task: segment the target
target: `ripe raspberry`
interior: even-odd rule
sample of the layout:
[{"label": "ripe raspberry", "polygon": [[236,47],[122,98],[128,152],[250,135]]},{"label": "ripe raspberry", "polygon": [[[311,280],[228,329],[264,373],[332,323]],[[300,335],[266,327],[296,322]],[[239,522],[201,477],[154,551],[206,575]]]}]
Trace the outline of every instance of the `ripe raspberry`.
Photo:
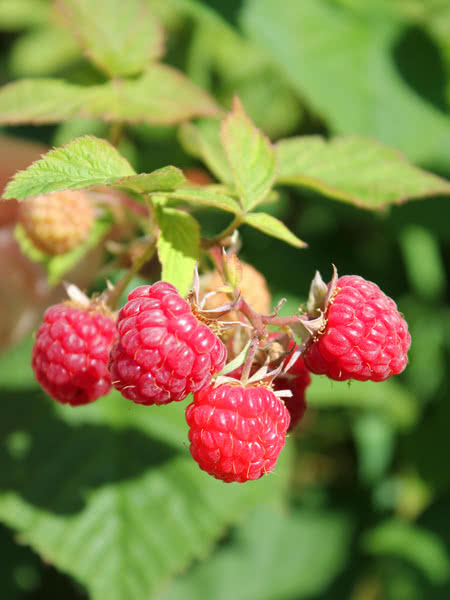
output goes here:
[{"label": "ripe raspberry", "polygon": [[113,319],[99,310],[79,308],[70,303],[63,303],[49,307],[44,315],[44,320],[38,331],[32,353],[32,366],[37,380],[45,391],[58,402],[75,406],[88,403],[108,393],[111,387],[111,382],[107,367],[109,349],[116,336],[115,324]]},{"label": "ripe raspberry", "polygon": [[186,419],[190,428],[189,435],[191,455],[201,468],[216,478],[228,482],[241,482],[257,479],[273,469],[285,442],[285,436],[290,420],[289,414],[283,402],[268,389],[262,386],[248,386],[224,384],[217,387],[211,385],[194,394],[194,401],[186,408]]},{"label": "ripe raspberry", "polygon": [[160,281],[150,286],[140,286],[129,294],[127,303],[120,311],[118,321],[119,340],[112,349],[110,356],[110,368],[113,384],[125,397],[139,404],[165,404],[170,402],[183,400],[188,394],[199,390],[209,383],[212,375],[222,369],[226,360],[226,349],[217,336],[194,316],[188,302],[181,297],[175,287],[168,283]]},{"label": "ripe raspberry", "polygon": [[94,213],[92,203],[84,192],[66,190],[28,198],[19,204],[19,221],[27,235],[36,247],[50,255],[64,254],[75,248],[87,239],[94,221]]},{"label": "ripe raspberry", "polygon": [[290,415],[290,425],[287,432],[292,431],[297,424],[303,417],[307,407],[305,397],[306,388],[311,384],[311,376],[303,361],[300,356],[290,369],[288,373],[278,376],[273,383],[275,390],[290,390],[293,396],[283,398]]},{"label": "ripe raspberry", "polygon": [[342,276],[337,280],[337,293],[329,304],[326,313],[326,324],[324,330],[312,339],[303,356],[305,364],[310,371],[317,374],[326,374],[329,378],[337,380],[346,380],[350,379],[380,381],[403,371],[407,363],[407,354],[411,341],[406,322],[400,314],[394,301],[383,293],[377,285],[360,277],[360,276]]}]

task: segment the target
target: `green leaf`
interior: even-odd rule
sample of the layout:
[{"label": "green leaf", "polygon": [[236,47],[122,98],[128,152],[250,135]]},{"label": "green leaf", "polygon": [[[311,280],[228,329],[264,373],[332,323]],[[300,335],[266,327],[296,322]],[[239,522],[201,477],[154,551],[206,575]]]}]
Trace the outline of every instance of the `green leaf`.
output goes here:
[{"label": "green leaf", "polygon": [[78,116],[90,117],[88,108],[97,87],[90,87],[79,86],[55,79],[43,79],[26,79],[8,84],[0,88],[0,124],[23,124],[30,123],[34,124],[57,123]]},{"label": "green leaf", "polygon": [[279,220],[271,215],[260,212],[256,212],[254,213],[248,213],[244,218],[245,223],[271,236],[279,239],[298,248],[305,247],[308,245],[298,238]]},{"label": "green leaf", "polygon": [[186,202],[198,206],[207,206],[219,209],[236,214],[241,214],[241,208],[238,203],[234,198],[214,189],[210,186],[206,187],[201,187],[189,186],[189,187],[177,189],[176,191],[165,194],[165,197]]},{"label": "green leaf", "polygon": [[151,125],[170,125],[196,117],[220,115],[220,108],[208,93],[196,86],[179,71],[171,67],[160,64],[153,64],[140,76],[134,79],[124,80],[118,85],[115,81],[93,86],[81,86],[55,79],[26,79],[6,85],[0,89],[0,124],[43,124],[56,123],[77,117],[88,118],[99,118],[108,122],[147,123]]},{"label": "green leaf", "polygon": [[319,136],[308,136],[279,141],[276,147],[280,168],[277,183],[296,185],[312,189],[332,198],[353,204],[361,208],[372,209],[380,209],[392,204],[400,204],[409,199],[441,194],[450,194],[450,183],[444,179],[415,167],[406,161],[400,153],[373,140],[355,136],[336,138],[327,141]]},{"label": "green leaf", "polygon": [[8,63],[11,73],[15,78],[47,76],[60,72],[81,58],[81,51],[73,39],[64,29],[49,25],[38,28],[34,28],[17,38],[10,50]]},{"label": "green leaf", "polygon": [[4,194],[5,199],[12,198],[23,199],[30,196],[48,193],[64,189],[79,189],[102,184],[111,184],[124,177],[135,175],[134,171],[128,162],[118,152],[113,146],[106,141],[92,136],[86,136],[77,139],[62,147],[50,151],[23,171],[19,171],[8,185]]},{"label": "green leaf", "polygon": [[450,577],[450,556],[442,540],[433,532],[413,524],[396,519],[390,519],[368,532],[363,539],[363,546],[367,552],[377,555],[391,555],[400,557],[410,562],[418,568],[433,582],[437,584],[447,581]]},{"label": "green leaf", "polygon": [[[0,520],[15,529],[22,543],[31,545],[49,564],[74,577],[87,587],[91,600],[149,600],[167,579],[186,568],[194,558],[206,556],[228,525],[242,518],[248,508],[280,492],[287,482],[287,472],[277,466],[277,475],[243,485],[225,485],[200,470],[187,449],[187,427],[184,416],[184,407],[176,403],[155,412],[129,402],[116,393],[79,409],[58,405],[36,388],[18,392],[2,392],[2,403],[0,469]],[[29,364],[24,363],[21,371],[31,370]],[[0,358],[0,375],[5,370]]]},{"label": "green leaf", "polygon": [[211,119],[199,121],[196,125],[188,122],[183,124],[180,128],[180,139],[186,151],[195,156],[202,159],[211,171],[221,181],[228,184],[233,182],[233,178],[220,137],[220,121]]},{"label": "green leaf", "polygon": [[186,182],[183,172],[179,169],[173,166],[169,166],[156,170],[149,174],[145,173],[126,177],[111,184],[117,188],[129,189],[142,194],[156,192],[163,192],[172,190]]},{"label": "green leaf", "polygon": [[151,13],[149,3],[144,0],[97,0],[94,4],[89,0],[59,0],[58,5],[70,28],[81,47],[90,59],[111,77],[136,75],[145,70],[149,63],[163,54],[163,33],[159,23]]},{"label": "green leaf", "polygon": [[198,565],[186,575],[174,581],[167,591],[158,596],[158,600],[197,600],[201,598],[213,598],[217,600],[285,600],[317,597],[326,590],[343,568],[350,549],[351,525],[346,517],[330,512],[301,509],[287,511],[273,507],[259,507],[254,509],[248,521],[235,531],[231,543],[219,549],[209,560]]},{"label": "green leaf", "polygon": [[250,37],[267,51],[280,70],[310,107],[338,134],[358,133],[362,135],[375,137],[405,153],[411,161],[422,164],[447,166],[450,146],[450,118],[408,84],[398,66],[394,51],[405,32],[405,21],[385,17],[375,4],[372,11],[355,10],[355,6],[364,8],[368,2],[347,3],[324,0],[284,0],[282,9],[273,0],[248,0],[241,14],[241,24]]},{"label": "green leaf", "polygon": [[50,7],[48,1],[44,0],[2,0],[0,3],[0,29],[13,31],[38,25],[43,25],[47,23],[50,17]]},{"label": "green leaf", "polygon": [[162,279],[176,286],[182,296],[186,295],[192,285],[195,264],[200,254],[200,228],[198,223],[192,216],[185,212],[176,209],[158,206],[157,211],[158,225],[161,231],[157,244],[158,256],[162,266]]},{"label": "green leaf", "polygon": [[277,164],[275,152],[269,140],[258,130],[245,113],[239,99],[235,98],[232,111],[224,121],[221,128],[221,135],[222,143],[226,153],[233,177],[244,210],[251,210],[264,200],[271,190],[277,173]]},{"label": "green leaf", "polygon": [[353,426],[353,434],[358,456],[358,469],[361,479],[367,484],[372,484],[381,478],[388,467],[394,453],[395,445],[395,429],[392,423],[386,420],[381,413],[364,412],[363,414],[356,416]]}]

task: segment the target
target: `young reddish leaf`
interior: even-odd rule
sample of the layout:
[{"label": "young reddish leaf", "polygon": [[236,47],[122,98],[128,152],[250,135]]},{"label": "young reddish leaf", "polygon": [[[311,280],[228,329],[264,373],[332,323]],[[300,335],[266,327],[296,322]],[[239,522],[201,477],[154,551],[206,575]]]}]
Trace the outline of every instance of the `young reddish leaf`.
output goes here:
[{"label": "young reddish leaf", "polygon": [[270,142],[252,122],[246,114],[238,98],[235,98],[232,111],[223,122],[221,130],[221,136],[233,177],[244,210],[250,210],[262,202],[269,193],[275,180],[277,172],[277,162],[274,150]]}]

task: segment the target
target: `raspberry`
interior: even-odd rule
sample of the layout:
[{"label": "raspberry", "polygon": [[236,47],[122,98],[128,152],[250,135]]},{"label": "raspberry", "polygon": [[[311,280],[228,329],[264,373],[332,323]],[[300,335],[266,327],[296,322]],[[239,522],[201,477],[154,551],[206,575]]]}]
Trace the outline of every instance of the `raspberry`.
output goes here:
[{"label": "raspberry", "polygon": [[312,372],[318,374],[326,374],[329,378],[340,381],[349,379],[381,381],[404,370],[407,363],[407,354],[411,341],[406,322],[400,314],[394,301],[383,293],[377,285],[358,276],[341,276],[337,282],[337,292],[329,304],[325,315],[326,323],[322,332],[313,337],[303,356],[307,368]]},{"label": "raspberry", "polygon": [[44,320],[38,330],[32,354],[32,366],[37,380],[45,391],[58,402],[75,406],[88,403],[108,393],[111,387],[111,382],[107,367],[109,349],[116,336],[114,320],[103,312],[93,309],[78,308],[70,303],[63,303],[49,307],[44,315]]},{"label": "raspberry", "polygon": [[282,374],[275,379],[273,383],[275,390],[290,390],[293,396],[283,398],[290,415],[290,425],[287,432],[291,431],[303,417],[306,410],[305,391],[311,382],[311,376],[303,361],[302,357],[299,357],[287,374]]},{"label": "raspberry", "polygon": [[113,384],[125,397],[137,403],[149,405],[155,404],[159,405],[182,400],[191,392],[195,392],[209,384],[212,375],[222,369],[226,360],[226,349],[217,336],[194,316],[188,302],[181,297],[175,287],[168,283],[160,281],[150,286],[140,286],[129,294],[127,303],[120,311],[118,321],[119,340],[112,349],[110,356],[110,368]]},{"label": "raspberry", "polygon": [[289,414],[283,402],[264,386],[243,386],[239,384],[224,384],[217,387],[211,385],[194,394],[194,401],[186,408],[186,419],[189,427],[190,452],[200,468],[216,478],[228,482],[243,482],[256,479],[273,470],[279,455],[285,444],[285,436],[290,420]]},{"label": "raspberry", "polygon": [[36,247],[50,255],[64,254],[72,250],[87,239],[94,221],[94,211],[88,196],[82,192],[65,190],[61,192],[52,193],[28,198],[19,204],[19,221],[27,235]]}]

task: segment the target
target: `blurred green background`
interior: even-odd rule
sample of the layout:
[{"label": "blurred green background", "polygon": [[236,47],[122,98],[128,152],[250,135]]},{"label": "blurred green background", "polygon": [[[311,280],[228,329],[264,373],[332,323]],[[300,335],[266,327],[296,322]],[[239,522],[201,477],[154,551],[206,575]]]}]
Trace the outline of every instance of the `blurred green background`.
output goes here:
[{"label": "blurred green background", "polygon": [[[0,423],[0,555],[1,598],[16,600],[51,598],[135,599],[294,600],[298,599],[405,600],[450,598],[450,406],[448,374],[450,343],[450,207],[448,197],[417,200],[379,212],[368,212],[312,193],[282,188],[281,201],[267,208],[309,245],[300,251],[244,226],[242,257],[266,276],[275,301],[286,296],[286,313],[304,301],[316,268],[328,280],[333,262],[341,274],[358,274],[375,282],[398,303],[409,324],[412,337],[409,368],[401,375],[382,384],[336,383],[315,376],[306,396],[310,410],[288,443],[275,474],[240,488],[209,480],[189,459],[182,405],[157,411],[131,406],[114,395],[78,411],[53,406],[35,384],[29,366],[30,338],[4,350],[0,358],[0,384],[3,412]],[[375,138],[403,152],[414,164],[450,177],[450,5],[448,0],[179,0],[147,0],[166,29],[166,62],[175,66],[229,109],[236,93],[252,118],[272,139],[305,134],[360,134]],[[1,48],[0,81],[4,83],[25,77],[61,77],[84,86],[102,81],[102,75],[84,59],[74,41],[50,15],[50,3],[43,0],[1,0],[0,7]],[[139,172],[171,164],[184,168],[206,169],[183,150],[176,127],[133,125],[127,128],[120,149]],[[77,119],[60,125],[3,127],[3,133],[50,146],[86,133],[107,137],[108,128],[99,121]],[[206,231],[216,232],[227,223],[227,216],[206,211],[197,215]],[[0,289],[0,298],[35,293],[11,277]],[[4,149],[2,170],[8,171],[8,149]],[[3,307],[2,326],[12,320]],[[44,307],[32,298],[30,306]]]}]

